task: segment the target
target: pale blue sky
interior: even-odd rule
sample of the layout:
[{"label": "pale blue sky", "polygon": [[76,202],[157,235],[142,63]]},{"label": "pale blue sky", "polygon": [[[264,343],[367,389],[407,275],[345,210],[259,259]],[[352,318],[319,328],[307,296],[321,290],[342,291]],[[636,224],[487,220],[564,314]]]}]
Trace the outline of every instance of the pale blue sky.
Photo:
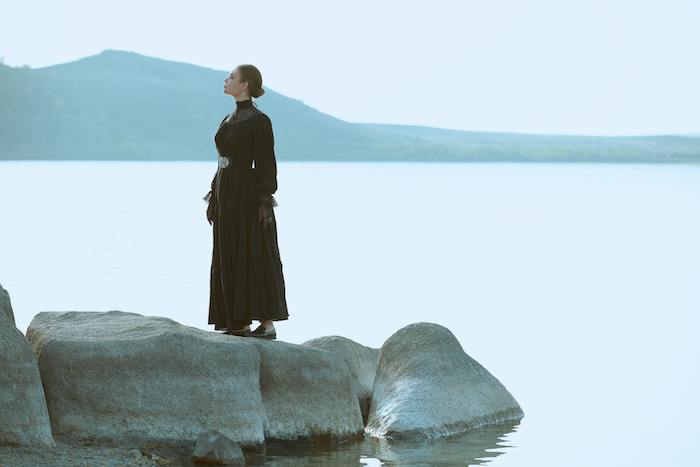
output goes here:
[{"label": "pale blue sky", "polygon": [[228,71],[239,63],[256,63],[270,88],[346,121],[412,124],[468,130],[555,134],[622,135],[685,133],[700,133],[700,0],[533,0],[331,1],[170,1],[3,0],[0,51],[6,65],[39,67],[71,61],[111,48]]}]

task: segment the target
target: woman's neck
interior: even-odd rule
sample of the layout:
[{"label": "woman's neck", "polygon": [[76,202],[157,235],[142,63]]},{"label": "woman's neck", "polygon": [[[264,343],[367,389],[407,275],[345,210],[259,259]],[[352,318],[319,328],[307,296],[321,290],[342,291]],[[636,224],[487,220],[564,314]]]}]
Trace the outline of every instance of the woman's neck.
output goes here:
[{"label": "woman's neck", "polygon": [[249,108],[253,106],[252,101],[251,99],[246,99],[248,100],[236,101],[236,109],[238,110],[245,109]]}]

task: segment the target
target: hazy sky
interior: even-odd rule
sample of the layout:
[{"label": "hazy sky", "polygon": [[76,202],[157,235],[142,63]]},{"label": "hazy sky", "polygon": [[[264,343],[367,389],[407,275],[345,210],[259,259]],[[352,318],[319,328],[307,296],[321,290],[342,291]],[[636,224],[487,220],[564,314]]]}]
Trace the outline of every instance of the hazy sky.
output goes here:
[{"label": "hazy sky", "polygon": [[[255,63],[262,72],[266,86],[346,121],[414,124],[467,130],[557,134],[627,135],[640,134],[700,133],[700,0],[555,0],[307,1],[235,1],[121,0],[113,3],[94,0],[2,0],[1,12],[0,53],[6,65],[40,67],[71,61],[111,48],[228,71],[239,63]],[[44,83],[51,87],[50,75]]]}]

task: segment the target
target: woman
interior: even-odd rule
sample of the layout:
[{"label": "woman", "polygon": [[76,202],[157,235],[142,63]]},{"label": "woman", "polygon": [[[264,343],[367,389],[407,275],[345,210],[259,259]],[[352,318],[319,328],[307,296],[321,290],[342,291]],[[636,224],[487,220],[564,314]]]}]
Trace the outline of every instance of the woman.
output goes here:
[{"label": "woman", "polygon": [[[214,324],[216,329],[237,336],[275,339],[277,334],[272,321],[288,319],[285,288],[277,240],[276,224],[273,207],[277,205],[272,195],[277,189],[275,156],[273,146],[273,134],[270,119],[253,104],[252,99],[263,96],[262,77],[258,69],[252,65],[240,65],[226,78],[223,92],[236,98],[236,109],[223,120],[214,139],[219,155],[219,167],[211,186],[211,191],[204,199],[208,201],[207,220],[213,225],[214,241],[211,272],[209,324]],[[251,333],[250,328],[251,320],[260,320],[260,326]]]}]

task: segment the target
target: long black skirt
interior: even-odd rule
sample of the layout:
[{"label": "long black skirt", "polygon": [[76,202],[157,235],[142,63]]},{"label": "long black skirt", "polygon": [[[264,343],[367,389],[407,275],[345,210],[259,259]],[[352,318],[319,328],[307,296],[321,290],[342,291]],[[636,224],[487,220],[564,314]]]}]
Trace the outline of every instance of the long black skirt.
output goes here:
[{"label": "long black skirt", "polygon": [[211,270],[209,324],[214,324],[216,330],[239,329],[255,320],[284,320],[288,318],[284,281],[278,245],[275,215],[266,229],[258,219],[259,211],[257,180],[253,169],[230,167],[218,171],[211,201],[214,205],[213,253]]}]

